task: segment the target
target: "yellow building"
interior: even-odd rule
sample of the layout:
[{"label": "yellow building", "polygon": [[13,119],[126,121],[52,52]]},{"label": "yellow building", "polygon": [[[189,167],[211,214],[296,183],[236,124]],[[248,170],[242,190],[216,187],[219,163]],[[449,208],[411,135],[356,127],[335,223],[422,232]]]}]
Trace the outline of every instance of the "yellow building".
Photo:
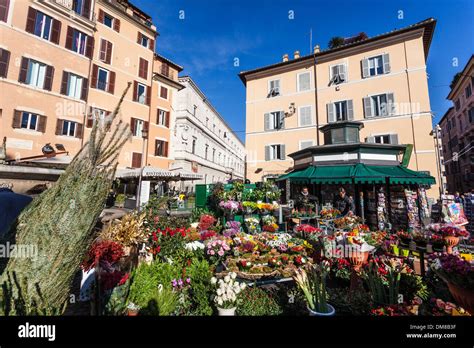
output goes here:
[{"label": "yellow building", "polygon": [[[410,169],[429,172],[439,183],[434,143],[430,133],[432,129],[432,115],[429,98],[426,68],[426,62],[436,22],[434,19],[428,19],[413,25],[370,38],[357,38],[336,48],[322,51],[316,46],[313,54],[302,56],[296,51],[292,60],[286,54],[279,63],[243,72],[239,75],[246,87],[246,129],[247,177],[254,182],[281,175],[293,167],[293,160],[287,155],[310,146],[325,144],[320,128],[329,123],[346,120],[362,121],[365,127],[361,130],[361,141],[385,144],[413,144],[414,149],[409,164]],[[438,192],[438,188],[433,185],[428,194],[434,198]]]}]

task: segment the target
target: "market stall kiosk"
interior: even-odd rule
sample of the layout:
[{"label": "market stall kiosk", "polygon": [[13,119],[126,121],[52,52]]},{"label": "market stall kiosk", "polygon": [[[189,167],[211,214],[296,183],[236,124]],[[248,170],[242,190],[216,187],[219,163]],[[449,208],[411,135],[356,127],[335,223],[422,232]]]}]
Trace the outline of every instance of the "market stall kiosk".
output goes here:
[{"label": "market stall kiosk", "polygon": [[408,145],[360,142],[359,130],[363,127],[363,122],[349,121],[328,124],[320,128],[324,135],[324,145],[309,147],[288,155],[295,160],[293,170],[277,179],[281,188],[286,189],[286,196],[291,198],[298,192],[302,185],[312,185],[312,192],[317,195],[322,205],[331,204],[339,187],[343,187],[354,202],[356,207],[356,214],[363,217],[366,223],[371,227],[397,229],[397,228],[418,229],[421,223],[429,217],[429,209],[426,193],[426,188],[435,183],[435,179],[430,175],[408,169],[402,161]]}]

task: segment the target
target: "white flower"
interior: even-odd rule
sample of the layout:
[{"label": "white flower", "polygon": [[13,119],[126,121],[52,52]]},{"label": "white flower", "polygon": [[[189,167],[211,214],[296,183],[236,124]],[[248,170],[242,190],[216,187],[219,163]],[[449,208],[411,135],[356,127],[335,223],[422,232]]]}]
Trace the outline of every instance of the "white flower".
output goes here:
[{"label": "white flower", "polygon": [[230,275],[232,279],[235,279],[237,275],[236,274],[235,272],[232,272]]},{"label": "white flower", "polygon": [[197,228],[199,226],[199,222],[195,222],[190,225],[192,228]]},{"label": "white flower", "polygon": [[226,275],[224,278],[225,283],[229,283],[230,279],[229,275]]},{"label": "white flower", "polygon": [[211,279],[211,284],[214,285],[217,283],[217,278],[213,277]]},{"label": "white flower", "polygon": [[246,288],[246,284],[244,283],[240,283],[240,287],[242,291],[243,290]]},{"label": "white flower", "polygon": [[219,297],[222,293],[222,291],[219,287],[216,292]]},{"label": "white flower", "polygon": [[219,297],[217,301],[218,305],[222,306],[223,304],[223,300],[220,298]]}]

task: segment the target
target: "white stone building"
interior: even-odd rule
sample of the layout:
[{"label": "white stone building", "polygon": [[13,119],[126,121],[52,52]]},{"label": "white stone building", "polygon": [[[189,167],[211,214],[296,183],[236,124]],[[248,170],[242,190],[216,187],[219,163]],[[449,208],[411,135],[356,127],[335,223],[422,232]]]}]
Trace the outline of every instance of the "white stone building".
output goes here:
[{"label": "white stone building", "polygon": [[202,175],[202,179],[191,182],[182,182],[183,188],[191,192],[194,188],[194,184],[207,184],[219,182],[225,182],[230,179],[243,179],[245,168],[245,146],[235,134],[222,117],[215,109],[190,76],[179,77],[179,82],[186,87],[177,93],[175,108],[175,118],[171,136],[171,156],[174,160],[169,170],[181,170]]}]

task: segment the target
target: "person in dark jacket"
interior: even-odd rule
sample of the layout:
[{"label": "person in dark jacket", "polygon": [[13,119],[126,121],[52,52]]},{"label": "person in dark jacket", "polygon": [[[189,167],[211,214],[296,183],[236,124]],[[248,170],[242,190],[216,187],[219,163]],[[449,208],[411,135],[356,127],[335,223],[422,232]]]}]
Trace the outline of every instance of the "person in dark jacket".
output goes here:
[{"label": "person in dark jacket", "polygon": [[15,193],[12,191],[11,186],[3,185],[0,188],[0,239],[6,236],[12,225],[25,207],[32,201],[32,198],[28,196]]},{"label": "person in dark jacket", "polygon": [[315,207],[318,203],[318,199],[317,197],[310,194],[309,195],[309,191],[307,187],[303,187],[301,192],[300,192],[296,198],[295,203],[295,207],[299,210],[309,210],[310,207],[314,212],[315,208]]},{"label": "person in dark jacket", "polygon": [[333,205],[334,208],[340,211],[342,216],[346,216],[350,212],[354,213],[355,208],[353,200],[348,196],[347,196],[344,188],[340,187],[338,191],[338,195],[335,198]]}]

